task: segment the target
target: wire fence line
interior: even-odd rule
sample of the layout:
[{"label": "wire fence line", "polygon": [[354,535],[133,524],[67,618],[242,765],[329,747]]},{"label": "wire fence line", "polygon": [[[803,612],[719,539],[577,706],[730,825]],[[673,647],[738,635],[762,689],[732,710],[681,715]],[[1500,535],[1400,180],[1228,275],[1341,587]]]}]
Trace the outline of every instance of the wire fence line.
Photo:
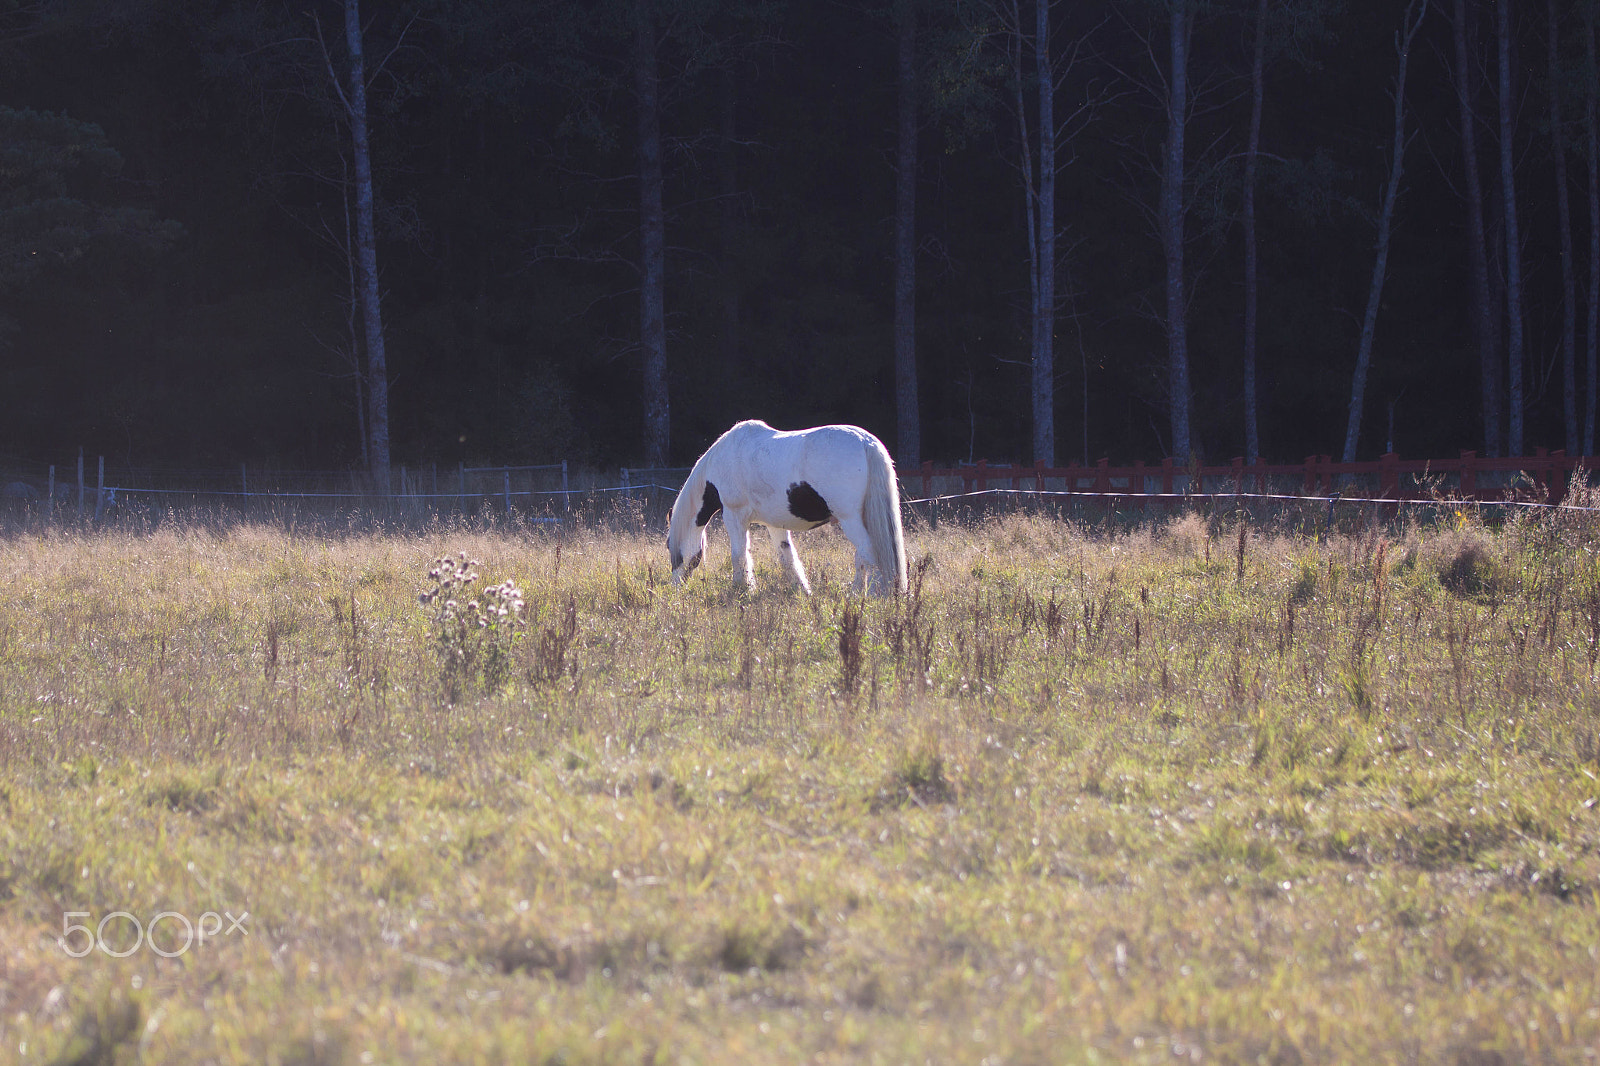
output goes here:
[{"label": "wire fence line", "polygon": [[103,458],[78,457],[76,463],[60,467],[10,462],[0,464],[0,529],[43,524],[156,523],[178,519],[210,521],[258,520],[331,528],[420,527],[441,522],[529,526],[606,523],[640,525],[664,516],[690,468],[622,469],[620,478],[574,467],[567,462],[533,465],[396,467],[388,492],[376,492],[363,471],[313,471],[241,466],[235,472],[212,469],[108,469]]},{"label": "wire fence line", "polygon": [[[302,522],[327,525],[393,525],[413,527],[441,521],[499,522],[540,526],[621,524],[642,527],[661,524],[691,468],[622,468],[615,478],[590,470],[576,471],[567,464],[398,468],[394,492],[374,493],[361,472],[239,468],[237,474],[215,470],[108,470],[98,456],[91,474],[83,457],[60,477],[56,467],[11,472],[0,466],[0,513],[8,522],[94,522],[186,516]],[[1308,492],[1288,477],[1283,491],[1244,491],[1240,479],[1228,486],[1211,477],[1178,478],[1198,491],[1158,491],[1155,480],[1130,478],[1125,487],[1105,484],[1060,489],[974,486],[973,467],[935,473],[926,468],[901,472],[901,497],[908,513],[933,524],[1005,510],[1045,508],[1082,517],[1149,516],[1195,507],[1284,508],[1303,514],[1325,507],[1324,522],[1331,527],[1337,510],[1359,507],[1386,519],[1414,509],[1505,508],[1593,513],[1587,495],[1553,504],[1545,493],[1508,487],[1500,500],[1440,493],[1420,497],[1377,479],[1363,492],[1358,478],[1331,492]],[[987,477],[1033,479],[1028,468],[987,467]]]},{"label": "wire fence line", "polygon": [[1463,498],[1444,496],[1433,498],[1352,496],[1339,492],[1323,495],[1221,491],[1188,493],[1139,493],[1124,491],[1103,492],[1092,490],[985,489],[923,497],[903,497],[902,504],[919,504],[992,497],[1007,497],[1093,501],[1118,501],[1141,505],[1145,503],[1172,504],[1191,501],[1210,502],[1235,500],[1244,501],[1270,501],[1340,505],[1377,505],[1391,508],[1405,506],[1444,508],[1504,507],[1600,513],[1600,508],[1566,502],[1555,504],[1540,500]]}]

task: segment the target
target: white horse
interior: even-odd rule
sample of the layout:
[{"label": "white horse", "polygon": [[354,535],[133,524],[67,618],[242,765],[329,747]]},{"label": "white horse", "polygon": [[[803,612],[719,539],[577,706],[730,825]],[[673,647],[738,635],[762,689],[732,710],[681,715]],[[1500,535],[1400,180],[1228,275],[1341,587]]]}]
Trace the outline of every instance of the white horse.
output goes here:
[{"label": "white horse", "polygon": [[707,523],[720,508],[730,537],[733,565],[747,586],[754,586],[749,547],[749,526],[765,525],[785,568],[803,592],[811,592],[805,571],[794,549],[790,534],[835,522],[856,548],[856,586],[881,594],[906,590],[907,576],[898,487],[892,459],[883,444],[868,431],[854,426],[835,425],[790,432],[776,431],[762,421],[740,421],[716,440],[695,464],[673,504],[667,541],[675,584],[685,579],[704,559]]}]

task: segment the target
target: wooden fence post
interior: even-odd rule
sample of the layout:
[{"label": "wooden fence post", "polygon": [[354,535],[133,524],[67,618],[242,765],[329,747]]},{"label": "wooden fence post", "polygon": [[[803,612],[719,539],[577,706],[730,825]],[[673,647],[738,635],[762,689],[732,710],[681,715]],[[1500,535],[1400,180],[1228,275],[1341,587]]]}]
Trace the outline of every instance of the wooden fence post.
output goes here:
[{"label": "wooden fence post", "polygon": [[1398,454],[1393,452],[1388,452],[1380,457],[1380,495],[1386,498],[1391,497],[1398,498]]},{"label": "wooden fence post", "polygon": [[1172,457],[1165,457],[1162,461],[1162,494],[1171,495],[1174,490],[1173,484],[1174,480],[1174,463]]},{"label": "wooden fence post", "polygon": [[77,462],[78,502],[77,516],[80,521],[84,518],[85,496],[84,461],[83,448],[80,446]]},{"label": "wooden fence post", "polygon": [[94,517],[97,522],[102,517],[104,506],[105,466],[103,455],[98,457],[97,490],[94,512]]},{"label": "wooden fence post", "polygon": [[1472,450],[1462,450],[1460,456],[1459,492],[1462,497],[1476,497],[1477,492],[1476,479],[1476,452]]}]

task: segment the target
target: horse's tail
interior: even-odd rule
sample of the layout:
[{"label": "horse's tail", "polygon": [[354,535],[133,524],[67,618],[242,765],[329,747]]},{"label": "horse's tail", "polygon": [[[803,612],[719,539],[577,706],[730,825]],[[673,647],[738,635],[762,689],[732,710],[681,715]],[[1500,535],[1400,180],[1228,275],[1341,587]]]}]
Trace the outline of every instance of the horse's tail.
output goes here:
[{"label": "horse's tail", "polygon": [[907,571],[898,485],[892,458],[880,442],[873,440],[867,446],[868,481],[863,506],[863,519],[872,544],[874,553],[887,578],[891,579],[896,592],[905,593],[908,587]]}]

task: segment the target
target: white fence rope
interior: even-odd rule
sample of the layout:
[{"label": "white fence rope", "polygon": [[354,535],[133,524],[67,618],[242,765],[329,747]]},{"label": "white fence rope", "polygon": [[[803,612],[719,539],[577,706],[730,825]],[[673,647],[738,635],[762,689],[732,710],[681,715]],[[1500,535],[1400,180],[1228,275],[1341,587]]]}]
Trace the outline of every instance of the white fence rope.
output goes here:
[{"label": "white fence rope", "polygon": [[[1600,508],[1533,501],[1511,500],[1354,497],[1338,494],[1319,496],[1249,492],[1161,493],[1078,491],[1024,489],[987,489],[922,497],[902,497],[902,505],[933,503],[996,496],[1063,499],[1085,501],[1172,502],[1252,500],[1329,504],[1371,504],[1391,506],[1458,507],[1511,507],[1600,513]],[[676,494],[680,487],[649,483],[613,486],[594,486],[578,489],[447,492],[393,494],[391,500],[424,500],[493,499],[566,496],[602,493],[628,493],[653,489]],[[195,496],[264,499],[327,499],[372,500],[376,497],[364,493],[273,492],[230,490],[152,489],[107,486],[105,492],[126,496],[149,495]]]},{"label": "white fence rope", "polygon": [[[1061,490],[996,488],[913,497],[902,479],[902,503],[909,505],[1004,497],[1133,504],[1235,501],[1262,501],[1327,504],[1331,509],[1343,504],[1447,508],[1476,507],[1503,507],[1597,513],[1600,508],[1524,500],[1501,500],[1466,498],[1416,498],[1356,497],[1335,493],[1316,495],[1231,491],[1176,493],[1123,490]],[[252,491],[244,489],[153,488],[117,485],[96,487],[103,506],[113,506],[125,499],[144,497],[181,497],[249,500],[400,501],[529,500],[561,496],[570,505],[571,496],[656,491],[676,494],[681,487],[652,482],[631,483],[625,471],[623,484],[540,490],[478,487],[471,490],[396,493],[384,498],[358,491]],[[565,476],[565,464],[542,467],[514,467],[461,468],[463,473],[504,473],[509,471],[560,470]]]},{"label": "white fence rope", "polygon": [[1263,500],[1335,504],[1343,503],[1445,507],[1482,506],[1520,507],[1600,513],[1600,508],[1532,501],[1505,500],[1353,497],[1337,494],[1318,496],[1245,492],[1179,493],[1161,493],[1074,491],[1023,489],[987,489],[943,495],[903,499],[902,504],[931,503],[994,495],[1011,495],[1089,500],[1170,501],[1178,502],[1200,500]]}]

